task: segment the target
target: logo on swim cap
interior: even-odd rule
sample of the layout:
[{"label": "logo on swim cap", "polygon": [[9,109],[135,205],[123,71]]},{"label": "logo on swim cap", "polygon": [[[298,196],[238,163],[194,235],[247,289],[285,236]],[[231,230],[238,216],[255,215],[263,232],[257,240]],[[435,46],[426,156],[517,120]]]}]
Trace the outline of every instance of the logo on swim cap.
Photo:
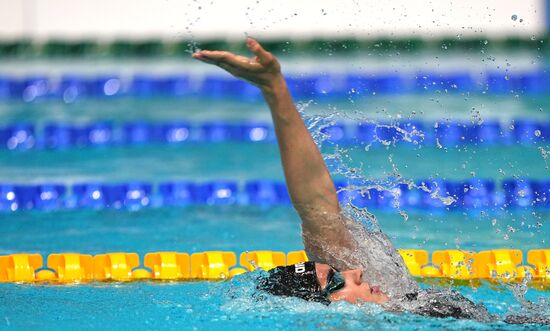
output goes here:
[{"label": "logo on swim cap", "polygon": [[295,273],[301,273],[305,272],[306,268],[304,263],[302,262],[300,263],[295,264]]}]

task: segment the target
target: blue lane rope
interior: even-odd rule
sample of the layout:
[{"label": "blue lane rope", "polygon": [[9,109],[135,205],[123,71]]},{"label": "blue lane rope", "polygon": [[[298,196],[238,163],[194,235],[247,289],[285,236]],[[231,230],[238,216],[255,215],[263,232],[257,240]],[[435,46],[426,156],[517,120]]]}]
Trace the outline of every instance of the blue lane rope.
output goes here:
[{"label": "blue lane rope", "polygon": [[[199,142],[215,143],[222,142],[253,142],[274,143],[276,139],[273,127],[270,123],[250,122],[236,123],[218,121],[191,124],[186,122],[167,122],[163,123],[129,122],[118,125],[108,122],[99,122],[82,125],[74,125],[62,123],[50,123],[41,128],[37,128],[27,123],[18,123],[0,127],[0,149],[18,150],[39,149],[64,149],[74,147],[85,147],[147,144],[145,143],[172,144]],[[538,121],[530,119],[517,119],[505,125],[498,121],[488,120],[480,124],[461,122],[443,122],[428,123],[413,121],[394,123],[338,123],[321,128],[321,132],[327,136],[326,142],[343,145],[360,144],[381,144],[386,145],[394,143],[415,145],[419,144],[453,148],[468,145],[481,145],[485,146],[518,144],[525,145],[542,145],[550,142],[550,121]]]},{"label": "blue lane rope", "polygon": [[[143,208],[170,206],[235,205],[268,207],[277,206],[290,206],[291,202],[284,182],[269,180],[253,180],[242,183],[228,180],[202,182],[182,181],[169,181],[154,185],[148,182],[104,183],[84,183],[69,185],[47,183],[31,185],[0,183],[0,211],[8,212],[31,209],[40,210],[51,210],[85,208],[100,209],[107,208],[137,210]],[[371,183],[370,188],[360,189],[344,181],[335,181],[341,203],[351,203],[359,207],[386,209],[396,208],[396,202],[403,208],[426,210],[472,210],[498,208],[533,208],[546,210],[550,209],[550,180],[508,179],[501,182],[498,188],[495,182],[487,179],[473,179],[466,181],[434,180],[415,180],[414,185],[404,184],[393,185],[385,189]]]},{"label": "blue lane rope", "polygon": [[[17,77],[0,75],[0,100],[21,100],[28,102],[45,99],[55,99],[70,103],[79,99],[92,98],[135,97],[140,98],[163,97],[184,97],[195,96],[211,98],[261,100],[261,95],[257,89],[249,84],[229,77],[213,76],[196,77],[183,73],[164,76],[149,74],[137,74],[132,77],[123,77],[116,75],[88,76],[80,74],[65,74],[59,77],[35,76]],[[314,74],[287,77],[288,85],[294,96],[298,98],[347,98],[357,96],[370,96],[376,94],[398,94],[435,92],[452,93],[512,94],[543,95],[550,92],[550,73],[545,67],[535,71],[513,72],[491,71],[480,74],[466,71],[442,72],[420,72],[402,75],[392,73]]]}]

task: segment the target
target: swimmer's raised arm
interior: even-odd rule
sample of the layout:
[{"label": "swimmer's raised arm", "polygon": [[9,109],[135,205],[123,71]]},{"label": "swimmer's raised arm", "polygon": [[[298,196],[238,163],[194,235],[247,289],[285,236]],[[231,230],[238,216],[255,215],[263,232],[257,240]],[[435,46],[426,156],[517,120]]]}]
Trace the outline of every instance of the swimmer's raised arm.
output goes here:
[{"label": "swimmer's raised arm", "polygon": [[[340,214],[340,208],[335,187],[319,150],[314,142],[293,102],[289,92],[278,61],[272,54],[263,49],[255,39],[247,38],[247,46],[255,54],[253,59],[223,51],[209,51],[205,50],[194,53],[193,57],[204,62],[218,66],[239,78],[246,80],[260,88],[271,112],[275,128],[287,185],[293,204],[302,221],[302,236],[307,254],[311,260],[328,264],[340,270],[361,269],[364,275],[370,275],[377,285],[381,283],[380,277],[387,277],[387,264],[376,263],[382,258],[378,256],[370,256],[371,246],[361,244],[367,239],[356,240],[358,237],[367,238],[364,227]],[[386,243],[385,248],[392,243],[381,240],[377,235],[373,241]],[[393,274],[390,278],[397,279]]]},{"label": "swimmer's raised arm", "polygon": [[306,222],[308,210],[314,209],[318,212],[338,213],[340,209],[334,185],[321,154],[304,124],[293,102],[281,70],[280,64],[272,54],[263,49],[255,39],[247,38],[247,47],[255,54],[253,59],[223,51],[210,51],[204,50],[194,53],[193,57],[204,62],[218,66],[235,76],[245,80],[259,87],[270,109],[275,128],[288,190],[294,206],[300,214],[304,222]]}]

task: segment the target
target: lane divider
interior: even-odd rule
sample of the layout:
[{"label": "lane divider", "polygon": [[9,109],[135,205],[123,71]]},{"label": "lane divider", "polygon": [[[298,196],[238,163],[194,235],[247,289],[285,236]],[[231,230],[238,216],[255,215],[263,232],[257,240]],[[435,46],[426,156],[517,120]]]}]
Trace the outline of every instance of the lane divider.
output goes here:
[{"label": "lane divider", "polygon": [[[0,257],[0,282],[28,282],[45,281],[57,283],[73,283],[93,281],[172,280],[222,280],[253,270],[258,267],[267,270],[279,266],[290,265],[308,260],[305,251],[282,252],[270,251],[254,251],[241,253],[238,259],[234,252],[208,251],[190,254],[175,252],[155,252],[146,254],[141,265],[139,256],[135,253],[126,253],[122,252],[93,255],[73,253],[50,254],[47,258],[47,265],[43,265],[42,255],[36,254],[13,254]],[[550,282],[550,249],[537,249],[528,251],[527,264],[523,264],[523,252],[517,249],[499,249],[476,252],[457,250],[447,250],[433,251],[430,264],[428,252],[423,250],[406,250],[399,250],[412,276],[427,278],[445,278],[459,280],[467,280],[482,279],[492,281],[521,281],[529,276],[535,282]]]},{"label": "lane divider", "polygon": [[[296,75],[287,77],[287,84],[295,98],[340,99],[354,97],[368,97],[379,94],[391,95],[415,93],[452,93],[461,94],[465,93],[543,95],[550,92],[550,74],[544,67],[535,70],[518,72],[492,71],[481,73],[464,70],[453,70],[445,72],[429,71],[403,74],[389,73],[333,73]],[[125,97],[144,98],[167,97],[182,98],[195,97],[228,99],[261,100],[262,96],[258,89],[246,82],[223,76],[193,76],[186,73],[173,74],[164,76],[139,72],[133,76],[120,76],[116,74],[97,76],[90,76],[74,73],[68,73],[58,77],[34,75],[19,77],[0,75],[0,100],[20,100],[27,102],[51,99],[69,103],[88,98],[106,98]]]},{"label": "lane divider", "polygon": [[[110,122],[99,122],[82,125],[74,125],[63,123],[50,123],[41,128],[37,128],[27,123],[17,123],[0,127],[0,147],[12,150],[47,149],[54,150],[81,147],[127,146],[131,145],[152,144],[219,143],[225,142],[276,143],[276,138],[273,126],[269,123],[251,122],[229,122],[217,121],[200,123],[176,122],[153,123],[145,122],[128,122],[116,125]],[[489,120],[479,124],[443,121],[431,123],[412,121],[389,123],[385,122],[337,123],[321,128],[320,132],[326,136],[325,143],[329,143],[345,145],[358,144],[390,145],[395,144],[427,145],[450,148],[471,145],[481,145],[485,146],[518,144],[523,145],[543,145],[550,142],[550,121],[539,121],[531,119],[516,119],[509,123]]]},{"label": "lane divider", "polygon": [[[291,206],[291,201],[284,181],[266,180],[253,180],[242,182],[226,180],[200,182],[186,181],[173,181],[163,182],[156,185],[146,182],[104,183],[80,183],[72,185],[49,183],[27,185],[0,183],[0,212],[13,212],[23,210],[39,210],[46,211],[68,209],[123,209],[133,211],[145,208],[202,206],[255,206],[260,207]],[[475,178],[464,181],[456,181],[436,179],[417,180],[408,184],[399,184],[389,187],[383,187],[373,182],[364,182],[358,183],[336,180],[335,184],[340,202],[344,204],[350,203],[357,207],[390,210],[398,207],[425,210],[464,210],[525,208],[550,209],[550,180],[535,180],[523,178],[503,180],[500,185],[490,180]]]},{"label": "lane divider", "polygon": [[[516,36],[492,39],[477,37],[458,36],[453,38],[446,37],[425,39],[415,36],[384,38],[386,37],[373,38],[369,36],[350,36],[335,38],[321,38],[317,37],[305,39],[272,39],[262,40],[262,45],[269,51],[282,55],[291,54],[319,56],[320,51],[323,54],[357,54],[363,52],[386,55],[397,51],[409,54],[415,52],[428,50],[447,53],[455,51],[470,52],[516,51],[520,49],[525,51],[532,50],[538,53],[547,51],[550,40],[550,36],[544,34],[534,37]],[[121,58],[136,57],[144,57],[181,56],[188,59],[191,49],[229,50],[239,53],[247,51],[242,40],[229,40],[225,39],[209,40],[181,39],[168,41],[164,40],[141,40],[119,39],[106,43],[101,40],[72,40],[55,38],[44,41],[39,41],[26,39],[0,40],[0,56],[13,57],[68,57],[72,59],[76,57],[112,56]]]}]

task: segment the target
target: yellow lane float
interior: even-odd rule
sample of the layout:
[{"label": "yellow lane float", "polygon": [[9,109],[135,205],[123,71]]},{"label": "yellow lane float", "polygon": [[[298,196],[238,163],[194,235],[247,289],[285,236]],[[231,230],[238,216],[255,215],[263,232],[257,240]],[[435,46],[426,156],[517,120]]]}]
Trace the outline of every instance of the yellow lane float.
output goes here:
[{"label": "yellow lane float", "polygon": [[550,280],[550,249],[542,249],[540,250],[530,250],[528,253],[528,263],[534,266],[534,272],[533,274],[535,278],[546,279]]},{"label": "yellow lane float", "polygon": [[203,280],[213,280],[230,278],[230,274],[229,269],[237,264],[237,262],[235,253],[231,252],[225,252],[215,251],[213,252],[207,252],[195,253],[191,255],[191,278]]},{"label": "yellow lane float", "polygon": [[41,268],[43,263],[41,254],[13,254],[6,256],[0,256],[0,282],[29,282],[35,280],[35,270]]},{"label": "yellow lane float", "polygon": [[[93,255],[73,253],[50,254],[47,258],[47,269],[43,265],[43,257],[38,254],[13,254],[0,257],[0,282],[35,282],[76,283],[90,281],[166,280],[170,281],[189,280],[223,280],[245,272],[252,271],[257,267],[268,270],[278,266],[290,265],[309,260],[304,251],[282,252],[264,250],[244,252],[239,255],[239,266],[237,262],[237,255],[233,252],[215,251],[199,252],[191,254],[178,252],[154,252],[145,254],[142,266],[138,254],[122,252]],[[523,264],[523,252],[516,249],[497,249],[478,252],[455,250],[444,250],[434,251],[431,256],[426,250],[399,250],[400,254],[412,275],[416,277],[464,280],[483,279],[491,281],[520,281],[529,275],[536,282],[546,284],[550,283],[550,249],[538,249],[529,251],[527,255],[527,264]]]},{"label": "yellow lane float", "polygon": [[473,279],[477,276],[474,261],[475,253],[461,250],[446,250],[442,251],[434,251],[432,254],[432,264],[439,268],[442,277],[456,279],[465,279],[463,280]]},{"label": "yellow lane float", "polygon": [[422,276],[422,267],[428,265],[428,252],[421,250],[406,250],[404,249],[399,251],[400,254],[408,268],[412,276],[416,276],[418,277]]},{"label": "yellow lane float", "polygon": [[305,262],[309,261],[305,251],[301,250],[303,251],[292,251],[287,253],[287,265],[291,265],[303,262]]},{"label": "yellow lane float", "polygon": [[190,259],[189,255],[185,253],[166,252],[147,253],[144,258],[144,266],[152,270],[151,278],[156,279],[165,280],[190,279]]},{"label": "yellow lane float", "polygon": [[55,270],[56,279],[60,282],[72,282],[89,281],[94,280],[94,259],[91,255],[87,255],[72,253],[66,253],[62,254],[50,254],[47,260],[48,268]]},{"label": "yellow lane float", "polygon": [[279,266],[286,266],[287,264],[286,257],[285,253],[281,252],[265,251],[254,251],[250,252],[245,252],[241,253],[240,258],[240,262],[241,266],[245,267],[249,271],[253,271],[257,267],[261,268],[265,270],[269,270]]},{"label": "yellow lane float", "polygon": [[140,265],[139,256],[135,253],[120,253],[99,254],[94,257],[94,272],[96,280],[104,280],[125,281],[132,280],[132,270]]}]

